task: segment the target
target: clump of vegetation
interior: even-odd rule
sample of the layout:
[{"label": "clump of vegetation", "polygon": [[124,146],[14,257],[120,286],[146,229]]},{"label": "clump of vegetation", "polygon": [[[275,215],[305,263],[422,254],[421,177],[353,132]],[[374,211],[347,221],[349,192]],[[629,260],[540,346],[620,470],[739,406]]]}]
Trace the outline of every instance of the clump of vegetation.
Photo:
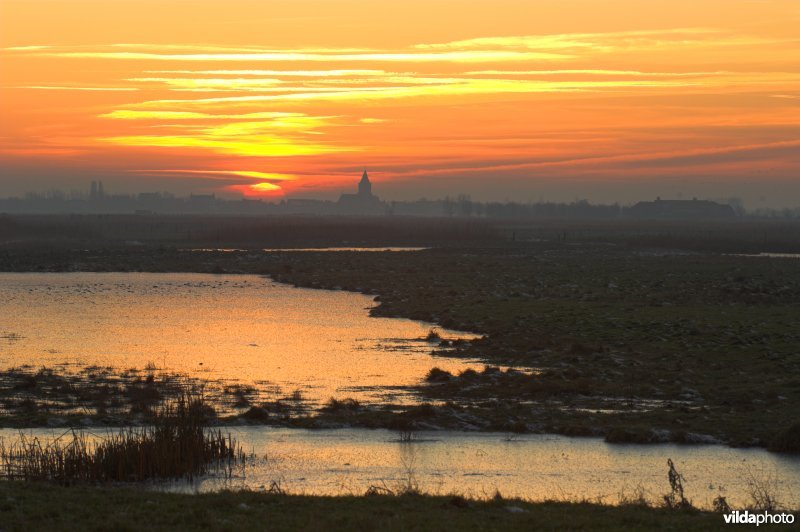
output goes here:
[{"label": "clump of vegetation", "polygon": [[370,485],[364,494],[366,497],[385,496],[394,496],[395,492],[386,486]]},{"label": "clump of vegetation", "polygon": [[392,427],[397,433],[399,441],[403,443],[410,443],[415,441],[417,429],[415,419],[412,418],[416,416],[409,411],[405,412],[399,413],[391,423]]},{"label": "clump of vegetation", "polygon": [[714,512],[726,514],[731,512],[732,509],[727,501],[726,497],[719,495],[712,501],[712,508]]},{"label": "clump of vegetation", "polygon": [[246,420],[257,422],[265,422],[270,420],[270,414],[265,408],[257,406],[253,406],[246,411],[242,416]]},{"label": "clump of vegetation", "polygon": [[769,442],[768,449],[775,452],[794,453],[800,453],[800,422],[798,422],[793,424],[781,431]]},{"label": "clump of vegetation", "polygon": [[440,409],[429,403],[423,403],[421,404],[407,407],[404,411],[395,413],[388,419],[387,427],[396,431],[401,442],[411,442],[415,440],[421,424],[433,421],[440,414]]},{"label": "clump of vegetation", "polygon": [[45,481],[66,485],[102,482],[136,482],[152,479],[189,478],[220,470],[230,475],[234,466],[244,462],[245,456],[237,442],[230,436],[208,428],[209,410],[202,397],[187,394],[172,402],[164,403],[154,414],[151,425],[125,428],[98,441],[84,433],[73,431],[69,440],[58,439],[44,443],[37,438],[28,439],[21,435],[19,441],[7,446],[0,441],[0,477],[6,480]]},{"label": "clump of vegetation", "polygon": [[478,378],[479,374],[478,372],[471,368],[469,368],[459,373],[459,377],[460,379],[469,380],[474,380]]},{"label": "clump of vegetation", "polygon": [[433,328],[431,328],[425,338],[426,341],[432,343],[439,343],[443,340],[440,334],[437,329]]},{"label": "clump of vegetation", "polygon": [[432,383],[436,383],[447,382],[451,380],[453,376],[450,372],[441,369],[437,367],[433,367],[428,373],[425,378],[425,381]]},{"label": "clump of vegetation", "polygon": [[233,407],[238,409],[243,408],[248,408],[251,404],[251,398],[256,395],[257,391],[253,386],[240,384],[232,384],[224,387],[222,393],[227,396],[231,396],[231,403]]},{"label": "clump of vegetation", "polygon": [[156,384],[154,374],[150,373],[144,380],[138,378],[128,386],[126,392],[130,402],[130,409],[131,413],[138,413],[149,414],[151,410],[162,398],[162,392]]},{"label": "clump of vegetation", "polygon": [[[214,409],[222,418],[233,419],[253,405],[259,404],[269,392],[269,387],[226,381],[210,381],[159,369],[149,362],[144,371],[134,368],[123,370],[118,368],[93,366],[75,367],[65,364],[47,368],[24,366],[0,370],[0,426],[32,427],[37,426],[68,426],[93,425],[120,426],[149,423],[159,405],[177,400],[188,391],[202,393],[206,404]],[[304,409],[303,398],[298,396],[293,402],[296,412]],[[276,412],[282,407],[276,403],[267,410]]]},{"label": "clump of vegetation", "polygon": [[670,509],[693,509],[691,502],[685,496],[683,485],[684,478],[677,470],[671,458],[666,461],[669,467],[668,474],[668,479],[670,486],[670,492],[663,497],[666,507]]},{"label": "clump of vegetation", "polygon": [[399,441],[405,443],[409,443],[413,442],[416,438],[416,432],[413,427],[409,427],[398,430],[398,435]]},{"label": "clump of vegetation", "polygon": [[648,507],[649,505],[646,489],[641,484],[637,484],[630,493],[625,491],[626,490],[621,491],[618,498],[620,506],[625,506]]},{"label": "clump of vegetation", "polygon": [[360,402],[353,398],[337,399],[332,397],[321,409],[322,412],[333,413],[354,412],[360,410],[362,406],[361,406]]},{"label": "clump of vegetation", "polygon": [[776,479],[772,476],[758,475],[754,474],[752,470],[748,469],[746,473],[746,481],[751,502],[749,508],[754,511],[759,512],[775,512],[781,509],[781,505],[776,498],[777,486]]},{"label": "clump of vegetation", "polygon": [[397,490],[397,494],[401,496],[418,496],[423,495],[417,478],[415,464],[415,455],[413,454],[401,458],[401,460],[403,467],[402,479]]}]

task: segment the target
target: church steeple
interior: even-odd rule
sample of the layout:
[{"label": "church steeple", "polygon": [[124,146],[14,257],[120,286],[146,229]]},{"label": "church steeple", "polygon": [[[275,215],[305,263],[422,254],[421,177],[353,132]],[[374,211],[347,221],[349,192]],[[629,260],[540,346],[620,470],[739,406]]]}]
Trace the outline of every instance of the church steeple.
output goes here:
[{"label": "church steeple", "polygon": [[361,196],[372,196],[371,185],[367,172],[365,168],[361,180],[358,185],[358,194]]}]

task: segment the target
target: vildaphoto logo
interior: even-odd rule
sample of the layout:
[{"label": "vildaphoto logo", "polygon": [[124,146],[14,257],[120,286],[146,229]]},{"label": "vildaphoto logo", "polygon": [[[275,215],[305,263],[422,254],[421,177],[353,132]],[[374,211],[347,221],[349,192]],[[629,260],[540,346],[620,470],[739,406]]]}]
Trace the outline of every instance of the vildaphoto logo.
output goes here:
[{"label": "vildaphoto logo", "polygon": [[793,524],[795,520],[794,514],[788,513],[771,513],[767,511],[760,512],[741,511],[737,510],[723,515],[726,524],[754,524],[758,526],[762,524]]}]

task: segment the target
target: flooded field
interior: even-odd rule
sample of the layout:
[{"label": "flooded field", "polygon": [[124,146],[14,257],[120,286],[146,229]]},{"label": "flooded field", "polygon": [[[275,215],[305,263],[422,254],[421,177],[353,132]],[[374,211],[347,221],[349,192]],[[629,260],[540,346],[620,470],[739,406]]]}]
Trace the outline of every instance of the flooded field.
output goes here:
[{"label": "flooded field", "polygon": [[[123,369],[153,366],[207,380],[224,380],[273,386],[276,393],[287,394],[299,389],[305,399],[318,403],[333,397],[354,397],[366,402],[390,398],[397,403],[411,400],[407,393],[395,388],[417,384],[434,365],[456,372],[473,366],[469,361],[430,356],[434,345],[425,340],[432,325],[411,320],[370,317],[367,310],[375,304],[370,297],[354,293],[293,288],[256,276],[185,274],[111,273],[3,274],[0,281],[0,368],[22,366],[93,365]],[[467,334],[438,330],[443,338],[470,338]]]},{"label": "flooded field", "polygon": [[[490,498],[498,491],[505,497],[518,497],[534,500],[556,499],[583,500],[612,504],[643,498],[657,504],[669,490],[666,461],[671,458],[684,478],[685,495],[698,507],[710,508],[715,497],[722,496],[736,508],[752,504],[753,490],[764,489],[773,494],[781,506],[800,508],[800,458],[769,453],[761,449],[736,449],[715,445],[665,445],[645,446],[610,444],[594,438],[573,438],[551,435],[510,435],[501,433],[417,432],[411,442],[403,442],[394,431],[357,429],[313,430],[254,427],[231,427],[230,432],[250,456],[247,465],[232,478],[206,477],[199,480],[150,485],[171,491],[203,492],[224,489],[268,489],[274,484],[288,493],[312,495],[362,494],[372,487],[397,493],[410,488],[433,494],[458,494],[478,498]],[[26,430],[22,433],[47,440],[62,435],[64,430]],[[9,443],[19,437],[20,431],[0,428],[0,438]],[[93,430],[97,437],[103,437],[103,430]]]},{"label": "flooded field", "polygon": [[[492,497],[497,490],[504,495],[536,500],[551,498],[577,499],[584,498],[613,503],[642,494],[651,501],[660,502],[660,496],[669,491],[666,460],[671,457],[684,478],[687,495],[699,506],[710,507],[713,499],[720,494],[736,505],[748,504],[753,482],[764,485],[779,496],[780,502],[794,508],[800,507],[800,458],[777,455],[758,449],[736,449],[720,446],[693,446],[661,445],[653,446],[615,445],[591,438],[580,439],[551,435],[511,435],[499,433],[418,432],[411,443],[400,441],[398,433],[384,430],[351,429],[316,431],[243,427],[233,432],[246,450],[254,452],[259,459],[246,470],[244,478],[231,482],[253,489],[276,482],[291,492],[320,494],[363,493],[372,485],[400,491],[410,482],[426,493],[456,493],[477,497]],[[225,483],[209,480],[196,484],[197,489],[217,489]]]}]

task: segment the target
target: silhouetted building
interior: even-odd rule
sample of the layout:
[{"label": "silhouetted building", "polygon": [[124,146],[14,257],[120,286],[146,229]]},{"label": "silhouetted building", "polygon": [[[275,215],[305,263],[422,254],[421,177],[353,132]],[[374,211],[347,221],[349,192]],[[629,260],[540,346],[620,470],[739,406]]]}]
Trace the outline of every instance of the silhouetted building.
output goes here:
[{"label": "silhouetted building", "polygon": [[196,212],[214,212],[217,203],[215,194],[192,194],[190,195],[188,204],[191,211]]},{"label": "silhouetted building", "polygon": [[358,185],[358,192],[355,194],[342,194],[338,201],[339,210],[344,214],[357,214],[368,215],[385,214],[387,211],[386,205],[376,196],[372,194],[372,186],[366,170],[364,170],[362,177]]},{"label": "silhouetted building", "polygon": [[658,198],[653,202],[640,202],[627,209],[627,215],[637,218],[652,219],[697,219],[730,218],[736,217],[736,213],[731,206],[707,200],[664,200]]},{"label": "silhouetted building", "polygon": [[296,198],[290,198],[281,203],[281,212],[289,214],[302,214],[325,215],[338,214],[337,209],[337,204],[332,201],[327,201],[314,199]]}]

